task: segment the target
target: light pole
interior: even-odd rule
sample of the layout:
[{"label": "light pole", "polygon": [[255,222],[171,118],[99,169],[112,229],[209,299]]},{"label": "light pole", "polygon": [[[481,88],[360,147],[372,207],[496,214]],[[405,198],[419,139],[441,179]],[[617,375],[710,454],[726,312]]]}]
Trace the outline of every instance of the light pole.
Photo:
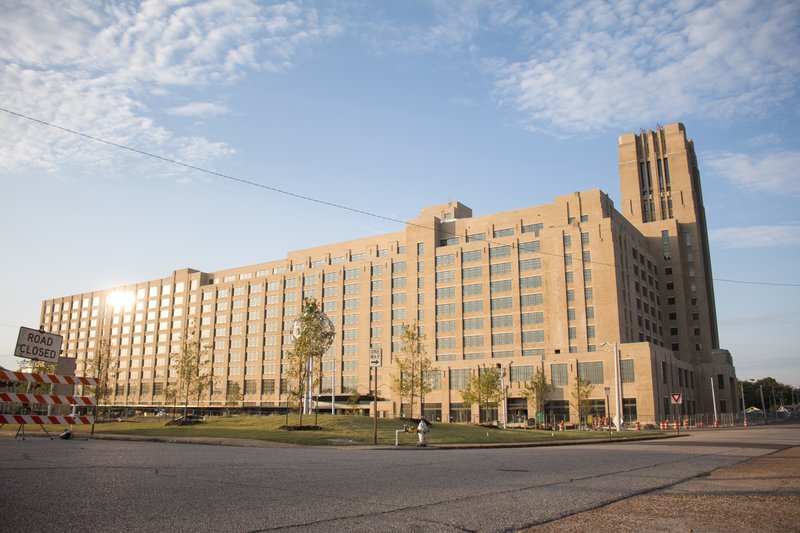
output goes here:
[{"label": "light pole", "polygon": [[501,363],[497,363],[496,367],[499,371],[499,378],[501,387],[502,395],[502,423],[503,429],[507,429],[507,400],[506,396],[505,375],[505,369]]},{"label": "light pole", "polygon": [[620,412],[621,402],[620,371],[620,359],[618,345],[616,341],[614,342],[603,342],[602,346],[611,346],[613,350],[614,382],[615,412],[613,419],[613,421],[616,431],[620,432],[622,423],[621,410]]}]

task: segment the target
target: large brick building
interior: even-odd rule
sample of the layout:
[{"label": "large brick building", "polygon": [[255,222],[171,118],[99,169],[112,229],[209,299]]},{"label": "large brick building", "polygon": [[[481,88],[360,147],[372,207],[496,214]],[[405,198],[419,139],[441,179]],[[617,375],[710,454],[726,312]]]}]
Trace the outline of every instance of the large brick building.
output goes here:
[{"label": "large brick building", "polygon": [[[683,393],[685,413],[713,412],[736,412],[735,373],[729,353],[719,347],[705,216],[694,148],[681,123],[619,138],[622,205],[617,210],[605,192],[594,190],[560,196],[548,204],[473,218],[471,209],[457,202],[428,207],[398,232],[291,252],[283,259],[210,273],[184,268],[165,278],[45,300],[40,319],[46,330],[64,335],[64,356],[77,359],[79,375],[93,356],[101,338],[108,338],[118,362],[112,405],[147,409],[163,405],[170,377],[170,358],[190,332],[196,332],[208,350],[209,368],[216,380],[211,393],[200,400],[200,408],[223,407],[227,389],[237,382],[246,408],[266,410],[284,405],[287,382],[281,364],[283,354],[292,348],[289,330],[306,297],[316,297],[336,327],[334,344],[324,357],[320,405],[329,410],[332,386],[340,408],[353,389],[367,395],[370,389],[369,350],[380,346],[384,355],[378,375],[378,411],[385,416],[400,415],[399,399],[390,386],[402,325],[418,320],[435,370],[431,376],[432,391],[425,396],[424,414],[431,419],[458,421],[478,419],[479,407],[465,408],[460,393],[472,373],[481,367],[501,365],[505,376],[507,421],[523,421],[530,416],[521,389],[536,368],[543,368],[555,387],[545,408],[548,417],[576,417],[570,396],[578,373],[594,383],[592,411],[605,415],[605,386],[620,395],[609,403],[612,417],[619,402],[625,422],[661,420],[671,415],[670,393]],[[505,419],[503,414],[480,412],[481,419]],[[620,363],[615,373],[615,349]]]}]

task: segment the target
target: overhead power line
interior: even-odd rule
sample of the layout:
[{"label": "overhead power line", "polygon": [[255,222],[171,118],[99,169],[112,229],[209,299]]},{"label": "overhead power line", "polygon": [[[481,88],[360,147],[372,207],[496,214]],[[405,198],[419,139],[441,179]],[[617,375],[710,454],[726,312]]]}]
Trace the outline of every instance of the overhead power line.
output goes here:
[{"label": "overhead power line", "polygon": [[[4,108],[0,107],[0,111],[38,124],[143,156],[159,160],[210,175],[295,198],[395,223],[407,225],[433,231],[435,228],[412,222],[405,221],[376,213],[308,196],[249,180],[236,177],[171,158],[104,139],[55,124]],[[713,278],[713,281],[733,283],[788,287],[800,287],[800,284],[789,284],[764,282],[731,280]],[[576,261],[589,264],[606,266],[621,270],[618,265],[579,258],[575,258]],[[563,254],[539,251],[541,254],[564,258]],[[481,242],[502,246],[507,246],[507,244],[487,240]],[[456,237],[459,235],[443,230],[438,230],[443,234]]]}]

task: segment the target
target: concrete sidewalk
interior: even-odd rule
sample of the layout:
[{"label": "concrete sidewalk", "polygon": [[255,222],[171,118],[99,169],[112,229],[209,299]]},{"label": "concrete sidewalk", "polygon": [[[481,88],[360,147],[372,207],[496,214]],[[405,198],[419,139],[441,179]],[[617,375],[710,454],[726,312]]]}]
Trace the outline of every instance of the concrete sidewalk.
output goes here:
[{"label": "concrete sidewalk", "polygon": [[718,469],[705,476],[686,481],[665,489],[619,501],[615,503],[538,526],[528,531],[541,532],[593,532],[604,531],[627,532],[739,532],[800,531],[800,447],[794,447]]}]

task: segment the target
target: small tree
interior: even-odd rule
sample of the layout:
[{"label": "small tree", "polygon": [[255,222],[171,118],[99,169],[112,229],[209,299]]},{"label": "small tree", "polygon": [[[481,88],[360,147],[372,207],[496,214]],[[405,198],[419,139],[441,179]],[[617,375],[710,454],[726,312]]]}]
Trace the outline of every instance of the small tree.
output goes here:
[{"label": "small tree", "polygon": [[350,407],[352,415],[354,414],[359,404],[360,398],[361,396],[357,389],[353,388],[355,389],[351,389],[350,394],[348,398],[348,403]]},{"label": "small tree", "polygon": [[483,370],[471,376],[466,388],[461,391],[463,403],[469,408],[472,404],[477,404],[481,407],[496,407],[502,398],[502,389],[500,379],[500,370],[496,368],[484,368]]},{"label": "small tree", "polygon": [[205,391],[212,378],[208,368],[209,361],[206,350],[194,333],[190,333],[182,342],[180,353],[170,355],[178,377],[175,387],[177,397],[183,401],[185,418],[188,414],[189,398],[197,394],[199,399],[201,391]]},{"label": "small tree", "polygon": [[[528,399],[533,409],[535,418],[537,413],[543,410],[546,397],[554,388],[552,384],[548,382],[545,374],[542,368],[537,368],[535,372],[530,379],[525,385],[523,391],[523,396]],[[538,418],[536,423],[538,427]]]},{"label": "small tree", "polygon": [[289,392],[300,404],[300,423],[302,427],[303,407],[303,401],[309,388],[312,390],[318,386],[321,372],[316,369],[322,367],[319,363],[324,353],[332,343],[335,333],[332,323],[319,308],[316,299],[308,298],[304,300],[302,313],[293,326],[294,349],[288,352],[288,368],[287,375],[297,387]]},{"label": "small tree", "polygon": [[240,386],[238,382],[229,382],[227,387],[225,399],[225,403],[227,407],[236,407],[242,400],[242,395]]},{"label": "small tree", "polygon": [[588,380],[580,375],[576,376],[575,387],[572,393],[573,401],[573,407],[576,411],[578,415],[579,424],[581,427],[584,423],[585,416],[588,414],[590,406],[590,402],[589,398],[594,387]]},{"label": "small tree", "polygon": [[410,417],[413,418],[416,400],[419,399],[421,412],[425,394],[431,390],[429,379],[429,373],[432,368],[432,361],[427,357],[424,345],[425,336],[419,332],[418,322],[411,324],[403,324],[401,337],[402,347],[401,353],[395,357],[395,362],[398,368],[398,374],[394,379],[394,388],[401,397],[401,412],[402,410],[402,397],[405,392],[409,395],[411,408]]},{"label": "small tree", "polygon": [[104,404],[106,413],[106,419],[108,416],[108,400],[111,395],[113,383],[111,377],[116,368],[116,358],[112,353],[109,339],[101,338],[98,342],[97,349],[94,354],[93,358],[87,361],[87,371],[91,377],[95,378],[97,382],[96,386],[92,388],[92,393],[96,399],[96,403],[94,407],[94,415],[96,419],[99,407]]}]

